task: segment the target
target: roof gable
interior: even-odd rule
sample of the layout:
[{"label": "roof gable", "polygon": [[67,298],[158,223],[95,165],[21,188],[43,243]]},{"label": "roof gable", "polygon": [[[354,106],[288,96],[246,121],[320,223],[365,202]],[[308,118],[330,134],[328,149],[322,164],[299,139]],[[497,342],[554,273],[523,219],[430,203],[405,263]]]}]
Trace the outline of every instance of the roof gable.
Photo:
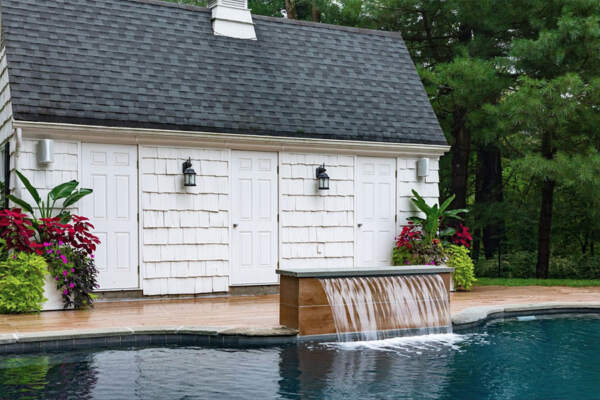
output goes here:
[{"label": "roof gable", "polygon": [[364,30],[254,16],[257,41],[242,40],[212,35],[209,10],[195,7],[174,6],[149,0],[0,0],[3,30],[7,51],[14,117],[18,120],[76,123],[107,126],[120,126],[199,131],[407,143],[442,144],[446,142],[404,43],[398,34]]}]

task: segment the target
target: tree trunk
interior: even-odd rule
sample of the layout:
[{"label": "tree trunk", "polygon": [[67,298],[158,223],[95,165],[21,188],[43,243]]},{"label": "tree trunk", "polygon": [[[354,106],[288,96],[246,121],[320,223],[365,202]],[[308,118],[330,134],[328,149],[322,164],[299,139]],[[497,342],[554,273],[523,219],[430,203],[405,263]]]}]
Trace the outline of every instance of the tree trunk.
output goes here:
[{"label": "tree trunk", "polygon": [[285,7],[287,14],[287,18],[290,19],[297,19],[296,1],[294,0],[285,0]]},{"label": "tree trunk", "polygon": [[[555,181],[547,177],[543,182],[541,194],[542,196],[538,232],[538,253],[536,269],[536,278],[548,278],[550,257],[552,216]],[[551,160],[554,155],[554,150],[552,146],[552,132],[544,132],[542,139],[542,146],[541,151],[544,158]]]},{"label": "tree trunk", "polygon": [[453,205],[454,208],[466,208],[467,189],[468,179],[468,167],[470,152],[470,134],[466,126],[466,111],[462,109],[455,111],[452,133],[454,140],[451,151],[452,155],[452,163],[451,192],[456,195]]},{"label": "tree trunk", "polygon": [[320,22],[321,20],[321,14],[320,10],[317,5],[315,0],[312,1],[311,10],[311,18],[313,22]]},{"label": "tree trunk", "polygon": [[[477,204],[483,207],[491,207],[503,201],[503,189],[502,172],[501,153],[499,148],[494,144],[481,147],[478,152],[478,163],[476,195],[476,200]],[[486,215],[485,220],[482,225],[482,239],[485,258],[490,260],[498,250],[504,234],[505,221],[502,214],[496,212],[492,216]]]},{"label": "tree trunk", "polygon": [[553,202],[555,183],[553,180],[547,180],[543,182],[542,191],[542,198],[539,222],[538,239],[538,253],[536,271],[536,278],[548,278],[550,255],[550,246],[551,236],[552,216]]}]

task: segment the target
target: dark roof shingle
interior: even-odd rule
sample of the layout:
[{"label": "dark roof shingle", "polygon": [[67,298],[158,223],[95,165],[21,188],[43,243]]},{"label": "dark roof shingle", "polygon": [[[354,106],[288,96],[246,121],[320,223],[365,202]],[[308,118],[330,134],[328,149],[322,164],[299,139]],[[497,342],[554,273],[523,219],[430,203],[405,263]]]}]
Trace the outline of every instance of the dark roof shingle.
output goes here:
[{"label": "dark roof shingle", "polygon": [[7,52],[14,117],[19,120],[151,128],[408,143],[447,144],[404,43],[398,34],[254,16],[257,41],[213,36],[209,10],[147,0],[0,0],[4,40]]}]

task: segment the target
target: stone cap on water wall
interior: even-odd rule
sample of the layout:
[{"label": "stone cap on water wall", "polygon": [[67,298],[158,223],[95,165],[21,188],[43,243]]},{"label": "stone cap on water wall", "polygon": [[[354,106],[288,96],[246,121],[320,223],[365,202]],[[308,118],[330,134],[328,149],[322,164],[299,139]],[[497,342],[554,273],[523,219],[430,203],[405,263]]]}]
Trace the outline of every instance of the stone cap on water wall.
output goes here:
[{"label": "stone cap on water wall", "polygon": [[432,266],[415,265],[411,266],[392,266],[370,267],[289,267],[278,269],[277,272],[280,275],[301,278],[322,278],[345,277],[353,277],[407,275],[433,274],[444,273],[452,273],[455,269],[445,266]]}]

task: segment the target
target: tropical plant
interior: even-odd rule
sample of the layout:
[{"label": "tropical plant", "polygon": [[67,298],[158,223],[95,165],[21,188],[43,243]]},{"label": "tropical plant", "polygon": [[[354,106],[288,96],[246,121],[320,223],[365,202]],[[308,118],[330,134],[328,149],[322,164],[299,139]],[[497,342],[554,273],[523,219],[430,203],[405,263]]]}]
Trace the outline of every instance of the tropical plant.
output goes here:
[{"label": "tropical plant", "polygon": [[22,252],[17,252],[8,257],[7,260],[0,261],[0,313],[12,313],[35,312],[40,311],[43,303],[46,299],[44,297],[44,289],[45,277],[47,274],[47,264],[44,258],[36,254],[30,254]]},{"label": "tropical plant", "polygon": [[467,213],[468,209],[461,209],[447,210],[454,199],[455,195],[451,196],[443,202],[439,207],[437,203],[430,207],[423,197],[418,194],[415,190],[411,190],[414,197],[411,200],[419,210],[425,214],[425,218],[414,216],[408,218],[411,222],[422,226],[425,241],[429,243],[439,235],[442,238],[451,237],[456,233],[456,229],[448,226],[444,230],[440,232],[440,226],[446,223],[450,220],[462,220],[460,214]]},{"label": "tropical plant", "polygon": [[[72,218],[68,209],[84,197],[92,193],[92,189],[83,188],[77,189],[79,182],[72,180],[58,185],[49,191],[45,201],[41,197],[38,191],[22,173],[15,171],[17,175],[35,202],[36,208],[24,200],[12,195],[8,195],[9,199],[18,205],[35,217],[35,208],[39,213],[39,218],[52,218],[58,216],[62,222],[67,222]],[[57,206],[58,200],[63,200],[61,204]]]},{"label": "tropical plant", "polygon": [[454,269],[453,277],[456,289],[468,291],[471,290],[473,284],[476,280],[474,270],[474,265],[469,253],[470,253],[469,249],[464,246],[456,245],[450,245],[446,247],[446,252],[448,256],[447,265]]}]

